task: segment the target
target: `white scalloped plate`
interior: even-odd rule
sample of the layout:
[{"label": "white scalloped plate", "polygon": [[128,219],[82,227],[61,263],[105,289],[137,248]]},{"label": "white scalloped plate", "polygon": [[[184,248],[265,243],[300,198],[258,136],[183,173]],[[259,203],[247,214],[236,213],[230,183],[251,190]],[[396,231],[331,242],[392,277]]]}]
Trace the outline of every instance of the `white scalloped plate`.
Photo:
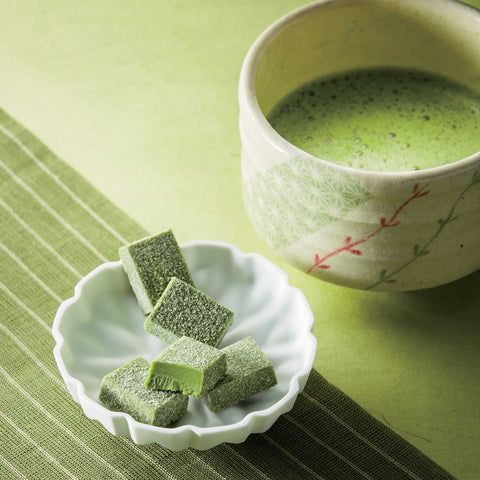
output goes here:
[{"label": "white scalloped plate", "polygon": [[88,417],[100,421],[110,433],[131,437],[136,444],[158,443],[172,450],[180,450],[186,448],[207,449],[224,442],[241,443],[251,433],[265,432],[281,414],[290,411],[312,368],[316,350],[316,340],[312,333],[313,315],[306,299],[301,291],[289,285],[287,274],[259,254],[245,254],[232,245],[217,242],[195,241],[181,247],[197,287],[235,313],[234,320],[220,347],[233,343],[247,336],[252,336],[274,365],[278,379],[277,385],[219,413],[211,413],[199,399],[190,398],[188,412],[181,420],[166,428],[157,427],[140,423],[127,414],[109,411],[97,398],[103,376],[139,355],[150,361],[168,345],[143,330],[145,316],[141,313],[120,262],[102,264],[79,282],[75,289],[74,297],[62,303],[56,315],[52,330],[56,343],[54,354],[57,364],[73,398],[79,403]]}]

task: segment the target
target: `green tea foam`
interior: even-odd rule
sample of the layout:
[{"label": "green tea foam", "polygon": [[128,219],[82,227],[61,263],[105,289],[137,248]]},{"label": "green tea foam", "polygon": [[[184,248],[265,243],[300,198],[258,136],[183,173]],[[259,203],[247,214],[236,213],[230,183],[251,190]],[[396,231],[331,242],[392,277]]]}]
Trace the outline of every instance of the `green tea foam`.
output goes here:
[{"label": "green tea foam", "polygon": [[425,72],[393,68],[354,71],[326,78],[320,78],[297,89],[280,101],[268,115],[268,119],[274,129],[287,140],[301,149],[315,156],[331,162],[356,168],[377,171],[401,171],[425,169],[453,162],[480,151],[480,95],[461,85],[445,78]]}]

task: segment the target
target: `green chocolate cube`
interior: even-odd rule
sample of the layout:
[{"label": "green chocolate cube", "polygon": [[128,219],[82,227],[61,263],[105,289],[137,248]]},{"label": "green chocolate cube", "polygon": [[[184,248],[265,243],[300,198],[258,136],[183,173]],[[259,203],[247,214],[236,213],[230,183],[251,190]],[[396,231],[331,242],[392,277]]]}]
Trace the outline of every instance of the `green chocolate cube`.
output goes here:
[{"label": "green chocolate cube", "polygon": [[168,284],[159,300],[146,320],[144,327],[147,332],[157,336],[167,343],[171,344],[183,336],[186,336],[215,347],[219,345],[229,327],[233,321],[233,313],[228,309],[194,287],[178,278],[173,277]]},{"label": "green chocolate cube", "polygon": [[147,388],[164,390],[179,391],[186,395],[198,397],[210,389],[225,376],[226,366],[226,354],[216,348],[188,337],[182,337],[171,345],[151,363],[149,374],[145,384]]},{"label": "green chocolate cube", "polygon": [[214,412],[218,412],[271,387],[277,384],[277,379],[273,365],[251,337],[248,337],[222,349],[221,351],[226,353],[227,359],[227,367],[226,376],[216,384],[216,386],[202,395],[201,399],[210,410]]},{"label": "green chocolate cube", "polygon": [[108,374],[103,378],[98,398],[111,410],[123,412],[130,415],[136,420],[143,423],[163,427],[179,419],[186,413],[188,404],[188,397],[180,393],[172,392],[148,390],[145,385],[150,366],[149,362],[141,357],[137,357],[123,366]]},{"label": "green chocolate cube", "polygon": [[194,287],[194,283],[183,255],[172,231],[168,230],[161,233],[147,237],[120,248],[119,255],[132,288],[136,296],[141,309],[144,314],[149,314],[160,297],[171,278],[176,276]]}]

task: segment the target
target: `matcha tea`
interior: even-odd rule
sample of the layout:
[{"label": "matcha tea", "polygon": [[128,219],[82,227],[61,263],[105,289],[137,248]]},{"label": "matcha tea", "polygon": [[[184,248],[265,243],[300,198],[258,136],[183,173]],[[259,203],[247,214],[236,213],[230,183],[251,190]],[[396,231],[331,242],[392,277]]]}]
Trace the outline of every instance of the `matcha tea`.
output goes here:
[{"label": "matcha tea", "polygon": [[430,168],[459,160],[480,150],[480,96],[463,86],[439,76],[413,70],[383,69],[360,70],[326,78],[321,78],[294,91],[277,104],[268,116],[268,120],[276,131],[291,143],[313,155],[334,163],[375,171],[403,171]]}]

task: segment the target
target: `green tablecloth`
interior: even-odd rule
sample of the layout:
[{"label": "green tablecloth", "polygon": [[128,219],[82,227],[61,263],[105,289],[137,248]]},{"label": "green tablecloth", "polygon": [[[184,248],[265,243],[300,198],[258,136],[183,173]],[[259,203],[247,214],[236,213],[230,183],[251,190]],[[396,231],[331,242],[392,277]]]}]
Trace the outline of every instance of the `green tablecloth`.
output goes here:
[{"label": "green tablecloth", "polygon": [[453,478],[389,429],[377,421],[314,371],[291,412],[284,414],[267,433],[252,435],[241,445],[222,445],[202,453],[189,448],[176,454],[158,445],[138,447],[130,439],[113,437],[97,422],[88,420],[74,403],[60,377],[52,354],[53,342],[50,331],[55,312],[62,300],[72,296],[74,283],[95,266],[109,260],[117,260],[119,246],[146,235],[144,231],[8,116],[0,111],[0,259],[2,267],[0,281],[2,354],[0,364],[0,478],[50,479],[55,478],[92,479],[103,478],[144,479],[158,478],[205,479],[274,478],[344,480],[381,478],[404,479],[449,479]]},{"label": "green tablecloth", "polygon": [[[72,171],[6,117],[2,117],[0,156],[0,342],[0,466],[1,478],[58,478],[71,474],[82,478],[244,478],[315,478],[416,478],[405,471],[410,469],[419,478],[449,478],[439,471],[414,469],[436,467],[392,433],[391,429],[460,479],[479,479],[480,399],[479,274],[434,290],[404,294],[379,294],[354,291],[313,280],[278,259],[261,243],[248,222],[241,204],[236,91],[238,75],[245,52],[261,30],[282,14],[301,4],[297,1],[235,2],[59,2],[5,1],[0,18],[0,104],[82,175]],[[172,226],[180,242],[196,239],[220,240],[238,245],[243,251],[258,251],[279,264],[306,294],[316,318],[314,333],[319,341],[315,370],[365,408],[384,425],[380,425],[315,373],[290,418],[310,427],[310,447],[296,453],[284,427],[293,421],[283,418],[265,435],[254,436],[240,446],[222,446],[207,452],[186,451],[175,455],[157,446],[137,447],[129,441],[112,437],[94,422],[90,422],[71,401],[58,374],[51,352],[53,344],[49,331],[59,301],[70,296],[77,279],[106,259],[116,258],[117,246],[146,232],[155,232]],[[332,451],[323,424],[344,438],[337,420],[348,434],[343,449]],[[386,461],[390,473],[378,473],[378,456],[362,436],[395,461]],[[321,423],[305,421],[305,409]],[[306,395],[324,405],[313,409]],[[80,234],[80,238],[64,225],[58,215]],[[52,208],[48,221],[38,212]],[[57,174],[69,188],[67,192],[55,179]],[[121,208],[117,209],[88,183]],[[361,458],[370,458],[370,465],[361,464]],[[76,237],[75,250],[71,248],[72,234]],[[28,154],[31,149],[40,163]],[[397,456],[406,451],[407,459]]]}]

